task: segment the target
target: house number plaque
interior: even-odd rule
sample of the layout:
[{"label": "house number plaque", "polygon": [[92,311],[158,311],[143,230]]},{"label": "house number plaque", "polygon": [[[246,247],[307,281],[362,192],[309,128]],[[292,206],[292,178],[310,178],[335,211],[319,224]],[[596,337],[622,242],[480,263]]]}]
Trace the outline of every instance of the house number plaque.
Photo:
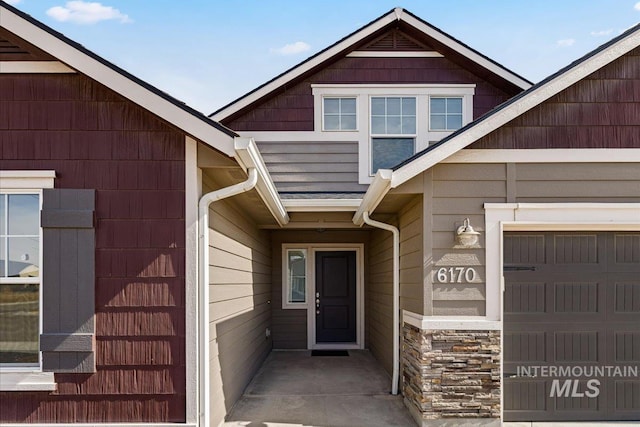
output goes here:
[{"label": "house number plaque", "polygon": [[437,281],[440,283],[469,283],[474,282],[477,276],[476,270],[472,267],[443,267],[438,269],[436,275]]}]

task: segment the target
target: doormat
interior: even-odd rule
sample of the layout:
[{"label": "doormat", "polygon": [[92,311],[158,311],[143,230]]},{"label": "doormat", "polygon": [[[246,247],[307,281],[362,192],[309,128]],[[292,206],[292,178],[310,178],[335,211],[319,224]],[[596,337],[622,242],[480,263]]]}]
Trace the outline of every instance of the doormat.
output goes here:
[{"label": "doormat", "polygon": [[311,355],[312,356],[349,356],[349,354],[347,350],[312,350]]}]

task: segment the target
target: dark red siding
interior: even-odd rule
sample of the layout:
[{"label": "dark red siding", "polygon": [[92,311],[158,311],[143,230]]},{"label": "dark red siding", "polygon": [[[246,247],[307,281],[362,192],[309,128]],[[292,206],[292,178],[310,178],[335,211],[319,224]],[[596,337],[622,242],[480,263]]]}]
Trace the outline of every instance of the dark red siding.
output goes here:
[{"label": "dark red siding", "polygon": [[533,149],[560,148],[640,148],[640,49],[636,49],[573,85],[470,146],[470,148]]},{"label": "dark red siding", "polygon": [[0,79],[0,170],[21,170],[40,169],[56,171],[55,186],[61,188],[91,188],[97,190],[96,267],[96,304],[97,374],[55,374],[59,389],[53,393],[0,393],[0,422],[185,422],[185,319],[184,298],[185,274],[184,135],[152,115],[101,85],[80,75],[15,75],[1,74]]},{"label": "dark red siding", "polygon": [[474,118],[478,117],[509,98],[514,94],[508,94],[446,58],[376,58],[346,57],[289,88],[285,88],[282,93],[263,102],[244,114],[229,121],[223,121],[224,124],[237,131],[313,131],[313,98],[311,84],[445,84],[477,84],[474,99]]}]

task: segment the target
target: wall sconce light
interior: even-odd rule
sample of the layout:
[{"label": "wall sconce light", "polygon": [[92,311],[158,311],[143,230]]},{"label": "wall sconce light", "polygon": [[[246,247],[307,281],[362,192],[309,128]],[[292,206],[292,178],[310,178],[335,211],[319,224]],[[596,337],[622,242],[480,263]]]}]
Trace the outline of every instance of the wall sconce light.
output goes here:
[{"label": "wall sconce light", "polygon": [[463,223],[463,225],[457,228],[456,233],[456,240],[459,245],[465,247],[473,247],[477,245],[479,238],[480,233],[475,231],[471,225],[469,218],[466,218]]}]

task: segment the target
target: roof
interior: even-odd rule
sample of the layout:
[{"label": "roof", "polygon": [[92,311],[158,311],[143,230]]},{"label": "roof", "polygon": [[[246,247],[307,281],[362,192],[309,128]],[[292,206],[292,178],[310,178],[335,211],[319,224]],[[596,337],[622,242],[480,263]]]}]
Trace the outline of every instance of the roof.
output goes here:
[{"label": "roof", "polygon": [[56,58],[70,67],[104,85],[203,142],[230,156],[235,154],[233,139],[239,135],[166,93],[138,78],[28,15],[0,0],[0,26]]},{"label": "roof", "polygon": [[359,43],[380,31],[398,22],[402,22],[425,34],[453,51],[472,61],[481,67],[521,89],[527,89],[533,84],[529,81],[463,43],[453,37],[402,8],[395,8],[352,33],[323,50],[239,98],[224,106],[209,116],[217,120],[223,120],[266,97],[283,86],[314,70],[351,49]]},{"label": "roof", "polygon": [[640,46],[640,23],[617,37],[602,45],[523,92],[515,96],[469,124],[389,170],[379,170],[363,198],[363,202],[354,216],[354,222],[362,224],[362,213],[373,211],[382,200],[388,191],[399,186],[497,129],[542,103],[553,96],[634,49]]},{"label": "roof", "polygon": [[594,72],[627,53],[640,45],[640,23],[602,45],[526,90],[508,100],[474,121],[450,135],[392,168],[394,174],[392,187],[396,187],[460,150],[533,108]]}]

